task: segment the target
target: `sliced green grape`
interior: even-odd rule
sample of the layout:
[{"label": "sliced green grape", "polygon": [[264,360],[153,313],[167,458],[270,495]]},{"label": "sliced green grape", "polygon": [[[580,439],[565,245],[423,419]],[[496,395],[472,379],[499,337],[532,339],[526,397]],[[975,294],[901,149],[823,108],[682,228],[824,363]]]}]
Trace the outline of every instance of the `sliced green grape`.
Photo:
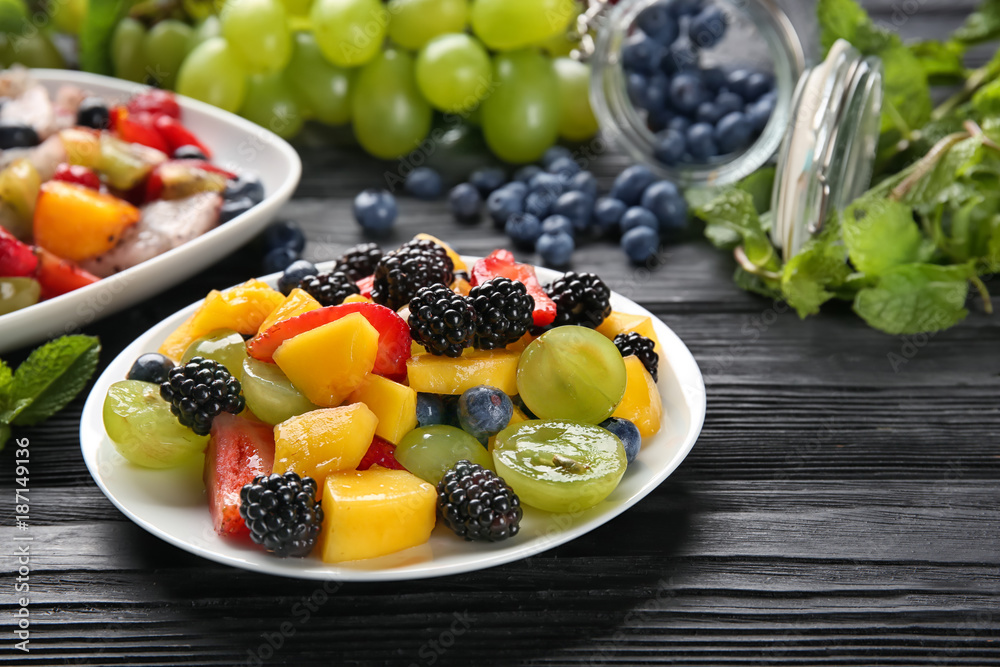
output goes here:
[{"label": "sliced green grape", "polygon": [[292,138],[301,130],[304,120],[304,116],[294,93],[280,72],[270,74],[254,74],[249,77],[246,96],[240,110],[241,115],[284,138]]},{"label": "sliced green grape", "polygon": [[88,8],[88,0],[50,0],[49,4],[50,17],[57,32],[74,35],[78,35]]},{"label": "sliced green grape", "polygon": [[192,52],[197,46],[213,37],[222,37],[221,23],[217,15],[210,15],[196,26],[191,35],[187,48],[187,53]]},{"label": "sliced green grape", "polygon": [[151,28],[146,39],[145,48],[146,56],[151,69],[151,74],[163,88],[172,89],[176,86],[177,74],[187,54],[194,30],[184,22],[174,19],[167,19],[158,23]]},{"label": "sliced green grape", "polygon": [[275,425],[293,417],[318,408],[296,389],[276,364],[267,363],[248,357],[243,361],[241,382],[247,406],[257,417],[266,423]]},{"label": "sliced green grape", "polygon": [[182,362],[186,363],[197,356],[213,360],[225,366],[231,375],[242,382],[243,361],[247,358],[246,345],[242,336],[234,330],[223,329],[208,334],[197,339],[190,344],[182,356]]},{"label": "sliced green grape", "polygon": [[555,74],[549,59],[532,49],[499,54],[494,58],[494,89],[482,105],[482,126],[486,142],[494,153],[506,161],[516,163],[532,162],[538,160],[547,148],[554,144],[558,134],[559,104]]},{"label": "sliced green grape", "polygon": [[469,12],[467,0],[389,0],[388,9],[391,18],[388,28],[389,37],[394,43],[411,50],[418,50],[435,37],[447,33],[462,33],[466,27]]},{"label": "sliced green grape", "polygon": [[541,43],[554,36],[566,31],[577,12],[574,0],[475,0],[471,6],[470,19],[474,32],[490,49],[501,51],[513,50]]},{"label": "sliced green grape", "polygon": [[557,88],[559,104],[559,136],[572,141],[583,141],[593,136],[598,131],[598,124],[591,107],[589,98],[590,86],[590,66],[570,58],[561,57],[553,60],[553,66],[557,79]]},{"label": "sliced green grape", "polygon": [[407,52],[397,49],[388,49],[362,68],[357,78],[352,100],[352,112],[354,133],[361,146],[371,154],[384,159],[396,158],[416,148],[429,132],[432,119],[432,110],[420,93],[415,81],[413,59]]},{"label": "sliced green grape", "polygon": [[276,0],[227,0],[221,15],[222,32],[233,50],[242,60],[249,73],[271,73],[283,71],[290,59],[292,47],[284,5]]},{"label": "sliced green grape", "polygon": [[243,102],[247,89],[246,73],[240,61],[230,48],[226,40],[220,37],[212,37],[198,45],[185,59],[178,74],[177,92],[235,113]]},{"label": "sliced green grape", "polygon": [[542,419],[566,419],[586,423],[596,424],[611,416],[624,394],[626,386],[626,368],[620,352],[609,339],[592,329],[580,326],[562,326],[548,331],[530,344],[521,355],[517,373],[517,384],[519,393],[529,410]]},{"label": "sliced green grape", "polygon": [[491,90],[492,63],[486,50],[478,40],[462,32],[434,37],[419,53],[416,63],[416,77],[421,93],[431,104],[442,111],[456,113],[477,107]]},{"label": "sliced green grape", "polygon": [[333,64],[343,67],[352,67],[368,63],[380,53],[385,37],[390,15],[379,0],[315,0],[310,13],[316,40],[325,57]]},{"label": "sliced green grape", "polygon": [[606,498],[618,485],[626,470],[627,460],[623,444],[616,435],[598,426],[562,420],[530,420],[510,426],[498,434],[492,451],[496,471],[516,493],[523,504],[550,512],[578,512],[594,506]]},{"label": "sliced green grape", "polygon": [[113,70],[116,77],[136,82],[145,82],[147,72],[146,67],[147,61],[145,47],[147,32],[143,24],[137,20],[126,16],[116,26],[111,38],[111,57]]},{"label": "sliced green grape", "polygon": [[14,278],[0,278],[0,316],[33,305],[38,302],[40,295],[40,285],[35,279],[23,277]]},{"label": "sliced green grape", "polygon": [[159,396],[159,387],[155,384],[133,380],[124,380],[113,384],[109,389],[103,407],[103,420],[106,431],[117,451],[128,460],[138,465],[153,468],[167,468],[179,466],[203,452],[209,441],[209,436],[200,436],[181,424],[171,411],[170,405]]},{"label": "sliced green grape", "polygon": [[416,429],[405,435],[395,449],[396,460],[413,474],[432,484],[437,484],[447,470],[460,460],[467,459],[488,469],[493,469],[493,462],[487,450],[471,435],[456,427],[444,425],[435,425]]},{"label": "sliced green grape", "polygon": [[338,67],[332,64],[324,58],[312,33],[306,32],[297,32],[294,36],[294,44],[292,58],[284,75],[304,110],[308,111],[313,118],[330,125],[343,125],[351,120],[351,96],[355,71]]}]

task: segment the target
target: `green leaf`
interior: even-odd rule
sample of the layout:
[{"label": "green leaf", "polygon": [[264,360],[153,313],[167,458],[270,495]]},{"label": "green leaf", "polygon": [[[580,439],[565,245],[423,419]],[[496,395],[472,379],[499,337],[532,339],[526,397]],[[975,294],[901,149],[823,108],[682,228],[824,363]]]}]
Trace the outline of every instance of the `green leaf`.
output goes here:
[{"label": "green leaf", "polygon": [[784,297],[796,310],[801,318],[818,313],[821,305],[837,295],[826,288],[834,289],[843,285],[851,274],[851,270],[846,260],[846,252],[844,246],[837,242],[839,238],[839,225],[836,217],[831,217],[824,226],[820,235],[809,240],[798,253],[785,266],[782,274],[781,287]]},{"label": "green leaf", "polygon": [[0,415],[4,414],[12,401],[13,373],[8,365],[0,358]]},{"label": "green leaf", "polygon": [[877,285],[860,291],[855,298],[854,311],[873,327],[890,334],[912,334],[937,331],[950,327],[962,320],[968,313],[964,307],[968,293],[968,280],[976,274],[971,264],[944,266],[925,264],[911,264],[896,267],[882,275]]},{"label": "green leaf", "polygon": [[742,235],[738,232],[721,225],[707,225],[704,231],[705,237],[716,247],[723,250],[731,250],[738,246],[742,240]]},{"label": "green leaf", "polygon": [[84,387],[96,368],[100,347],[98,339],[90,336],[74,335],[57,339],[33,351],[14,373],[12,396],[18,404],[8,411],[5,421],[17,425],[33,425],[55,414],[74,398]]},{"label": "green leaf", "polygon": [[969,15],[964,24],[953,34],[953,38],[965,44],[974,44],[994,40],[1000,37],[1000,0],[983,0],[977,11]]},{"label": "green leaf", "polygon": [[130,0],[90,0],[84,16],[79,38],[79,55],[80,67],[85,71],[109,75],[113,74],[110,52],[111,39],[116,25],[125,14],[132,3]]},{"label": "green leaf", "polygon": [[990,237],[987,243],[987,252],[984,258],[984,262],[983,273],[995,273],[1000,272],[1000,219],[994,218]]},{"label": "green leaf", "polygon": [[761,277],[748,272],[741,267],[737,266],[733,278],[737,286],[744,290],[769,298],[777,300],[782,299],[782,295],[778,281],[765,279]]},{"label": "green leaf", "polygon": [[977,90],[971,100],[973,108],[980,117],[995,117],[1000,115],[1000,79],[994,79]]},{"label": "green leaf", "polygon": [[918,129],[930,120],[933,107],[928,79],[918,59],[903,45],[897,41],[870,55],[878,55],[882,60],[884,71],[884,86],[885,102],[891,105],[892,109],[883,111],[883,129],[890,127],[898,127],[901,119],[906,125],[904,131]]},{"label": "green leaf", "polygon": [[780,268],[780,259],[762,226],[760,218],[754,206],[753,197],[744,190],[733,188],[723,192],[709,203],[696,209],[696,215],[706,222],[706,236],[713,242],[731,241],[734,236],[738,235],[748,258],[754,265],[774,272]]},{"label": "green leaf", "polygon": [[776,169],[772,166],[761,168],[738,183],[737,187],[751,195],[755,209],[760,215],[770,210]]},{"label": "green leaf", "polygon": [[6,443],[9,439],[11,435],[11,428],[6,423],[0,422],[0,451],[2,451]]},{"label": "green leaf", "polygon": [[933,40],[927,40],[908,45],[907,47],[916,58],[925,74],[932,81],[944,83],[965,78],[965,68],[964,64],[965,44],[955,40],[949,40],[944,42]]},{"label": "green leaf", "polygon": [[924,213],[945,202],[966,199],[969,195],[969,185],[962,181],[962,177],[970,173],[982,162],[984,155],[984,148],[981,137],[970,137],[955,144],[935,163],[932,169],[909,188],[900,201]]},{"label": "green leaf", "polygon": [[869,56],[878,53],[893,43],[899,44],[899,38],[888,31],[875,26],[863,8],[854,0],[818,0],[817,13],[821,34],[821,41],[824,51],[828,51],[837,39],[844,39]]},{"label": "green leaf", "polygon": [[913,220],[913,213],[910,206],[880,196],[863,196],[844,211],[842,222],[842,235],[852,263],[859,271],[871,275],[878,275],[896,266],[924,261],[929,253],[922,233]]}]

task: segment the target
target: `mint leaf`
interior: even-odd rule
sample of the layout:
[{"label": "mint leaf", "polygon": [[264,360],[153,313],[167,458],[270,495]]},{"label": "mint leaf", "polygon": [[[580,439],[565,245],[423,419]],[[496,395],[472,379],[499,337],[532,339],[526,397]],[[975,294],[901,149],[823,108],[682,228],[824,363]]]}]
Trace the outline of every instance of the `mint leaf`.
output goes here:
[{"label": "mint leaf", "polygon": [[738,183],[737,187],[751,195],[754,207],[758,214],[763,214],[771,209],[772,194],[776,172],[775,167],[769,166],[761,168]]},{"label": "mint leaf", "polygon": [[965,78],[965,68],[964,64],[965,44],[952,39],[944,42],[933,40],[919,42],[912,44],[907,47],[916,58],[925,74],[932,81],[946,83]]},{"label": "mint leaf", "polygon": [[821,34],[821,41],[824,51],[828,51],[837,39],[844,39],[864,53],[869,55],[876,54],[893,43],[899,43],[899,38],[889,32],[874,25],[865,11],[855,0],[818,0],[817,13]]},{"label": "mint leaf", "polygon": [[869,275],[878,275],[896,266],[923,261],[928,258],[930,250],[921,231],[914,221],[911,206],[878,196],[864,196],[849,206],[844,212],[842,220],[842,235],[851,261],[858,270]]},{"label": "mint leaf", "polygon": [[968,313],[964,307],[968,292],[968,280],[976,274],[971,264],[944,266],[925,264],[910,264],[892,268],[881,276],[876,286],[860,290],[854,301],[854,311],[873,327],[890,334],[911,334],[937,331],[950,327],[962,320]]},{"label": "mint leaf", "polygon": [[0,360],[0,415],[4,414],[12,401],[13,373],[8,365],[2,360]]},{"label": "mint leaf", "polygon": [[738,265],[733,276],[735,284],[742,289],[771,299],[780,300],[782,295],[777,281],[768,280],[748,272]]},{"label": "mint leaf", "polygon": [[981,137],[970,137],[955,144],[936,162],[931,170],[912,185],[903,195],[900,201],[925,214],[940,204],[957,200],[965,199],[970,195],[968,185],[962,181],[963,177],[971,173],[983,161],[985,149]]},{"label": "mint leaf", "polygon": [[774,271],[779,270],[781,262],[776,252],[762,226],[760,218],[754,206],[753,196],[743,190],[735,188],[723,192],[707,204],[696,209],[696,215],[707,223],[705,235],[713,242],[731,242],[737,235],[740,240],[735,245],[742,243],[748,259],[755,265],[764,269]]},{"label": "mint leaf", "polygon": [[79,35],[79,56],[80,66],[84,71],[112,75],[111,51],[110,47],[112,35],[117,24],[133,3],[129,0],[89,0]]},{"label": "mint leaf", "polygon": [[794,307],[801,318],[818,313],[821,305],[836,295],[827,289],[841,287],[851,274],[851,270],[846,261],[846,252],[844,246],[838,243],[839,235],[839,224],[836,217],[831,217],[825,224],[820,234],[808,241],[799,252],[785,266],[782,274],[781,285],[782,292],[788,303]]},{"label": "mint leaf", "polygon": [[991,41],[1000,38],[1000,0],[983,0],[978,10],[970,14],[963,26],[953,34],[953,38],[966,44],[974,44],[987,41]]},{"label": "mint leaf", "polygon": [[930,120],[933,107],[928,79],[919,61],[897,38],[895,42],[876,52],[869,54],[879,56],[883,62],[885,102],[893,107],[882,112],[882,129],[898,127],[900,119],[907,125],[898,129],[906,131],[920,128]]},{"label": "mint leaf", "polygon": [[33,351],[17,369],[13,378],[12,394],[15,404],[9,408],[3,421],[17,425],[33,425],[53,415],[73,399],[84,387],[96,368],[100,347],[98,339],[90,336],[74,335],[59,338]]}]

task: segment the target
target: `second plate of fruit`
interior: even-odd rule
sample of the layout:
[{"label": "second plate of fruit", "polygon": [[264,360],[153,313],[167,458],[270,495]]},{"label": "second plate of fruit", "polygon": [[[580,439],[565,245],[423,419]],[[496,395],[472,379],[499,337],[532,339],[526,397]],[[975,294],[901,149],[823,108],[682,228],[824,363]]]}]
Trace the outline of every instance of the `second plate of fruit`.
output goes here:
[{"label": "second plate of fruit", "polygon": [[303,578],[354,580],[410,579],[476,570],[527,557],[569,541],[612,519],[649,493],[681,463],[700,433],[705,413],[704,381],[690,352],[667,326],[635,303],[611,292],[599,277],[588,273],[562,274],[517,263],[506,249],[477,260],[460,257],[441,241],[424,236],[384,255],[374,245],[360,246],[319,272],[308,263],[292,265],[285,273],[215,292],[146,332],[112,362],[91,391],[80,426],[84,460],[102,491],[133,521],[168,542],[209,559],[247,569]]}]

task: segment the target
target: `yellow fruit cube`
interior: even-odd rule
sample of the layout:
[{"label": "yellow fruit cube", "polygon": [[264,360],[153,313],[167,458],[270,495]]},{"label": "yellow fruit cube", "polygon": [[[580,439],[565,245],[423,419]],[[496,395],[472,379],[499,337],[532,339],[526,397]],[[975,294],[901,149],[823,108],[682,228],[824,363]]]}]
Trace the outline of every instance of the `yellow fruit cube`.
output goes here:
[{"label": "yellow fruit cube", "polygon": [[344,299],[343,303],[372,303],[372,300],[359,294],[352,294]]},{"label": "yellow fruit cube", "polygon": [[367,451],[374,436],[378,419],[362,402],[346,406],[314,410],[288,419],[274,427],[275,447],[273,471],[279,474],[289,471],[314,478],[320,486],[328,475],[338,471],[355,469]]},{"label": "yellow fruit cube", "polygon": [[660,430],[663,409],[661,397],[657,386],[639,359],[635,355],[624,358],[627,376],[626,390],[622,400],[616,409],[612,416],[628,420],[635,424],[643,438],[654,435]]},{"label": "yellow fruit cube", "polygon": [[275,362],[296,388],[315,404],[326,407],[338,406],[362,384],[374,365],[378,349],[378,332],[361,313],[354,313],[289,338],[276,349],[273,356]]},{"label": "yellow fruit cube", "polygon": [[468,267],[459,254],[452,249],[449,245],[437,238],[429,234],[423,233],[419,233],[413,238],[416,240],[429,240],[445,249],[446,252],[452,260],[454,265],[454,271],[461,271],[468,272]]},{"label": "yellow fruit cube", "polygon": [[402,437],[417,426],[416,408],[417,392],[412,388],[377,375],[369,374],[361,386],[348,397],[350,403],[364,403],[379,418],[375,434],[380,437],[394,444],[398,444]]},{"label": "yellow fruit cube", "polygon": [[518,394],[516,378],[520,353],[502,349],[501,350],[477,351],[458,358],[442,357],[429,354],[423,354],[410,358],[407,362],[409,384],[415,391],[441,394],[460,395],[467,389],[480,385],[490,385],[509,395]]},{"label": "yellow fruit cube", "polygon": [[267,316],[258,329],[257,333],[263,333],[276,323],[317,309],[321,307],[320,303],[307,292],[299,288],[294,288],[286,298]]},{"label": "yellow fruit cube", "polygon": [[435,487],[405,470],[390,470],[377,466],[365,471],[347,471],[330,475],[323,486],[322,506],[324,517],[319,547],[320,556],[324,562],[332,563],[377,557],[419,545],[428,541],[435,523],[436,495]]},{"label": "yellow fruit cube", "polygon": [[654,341],[656,353],[662,356],[662,349],[654,328],[652,320],[649,316],[613,311],[597,329],[597,331],[612,340],[621,333],[635,332]]}]

